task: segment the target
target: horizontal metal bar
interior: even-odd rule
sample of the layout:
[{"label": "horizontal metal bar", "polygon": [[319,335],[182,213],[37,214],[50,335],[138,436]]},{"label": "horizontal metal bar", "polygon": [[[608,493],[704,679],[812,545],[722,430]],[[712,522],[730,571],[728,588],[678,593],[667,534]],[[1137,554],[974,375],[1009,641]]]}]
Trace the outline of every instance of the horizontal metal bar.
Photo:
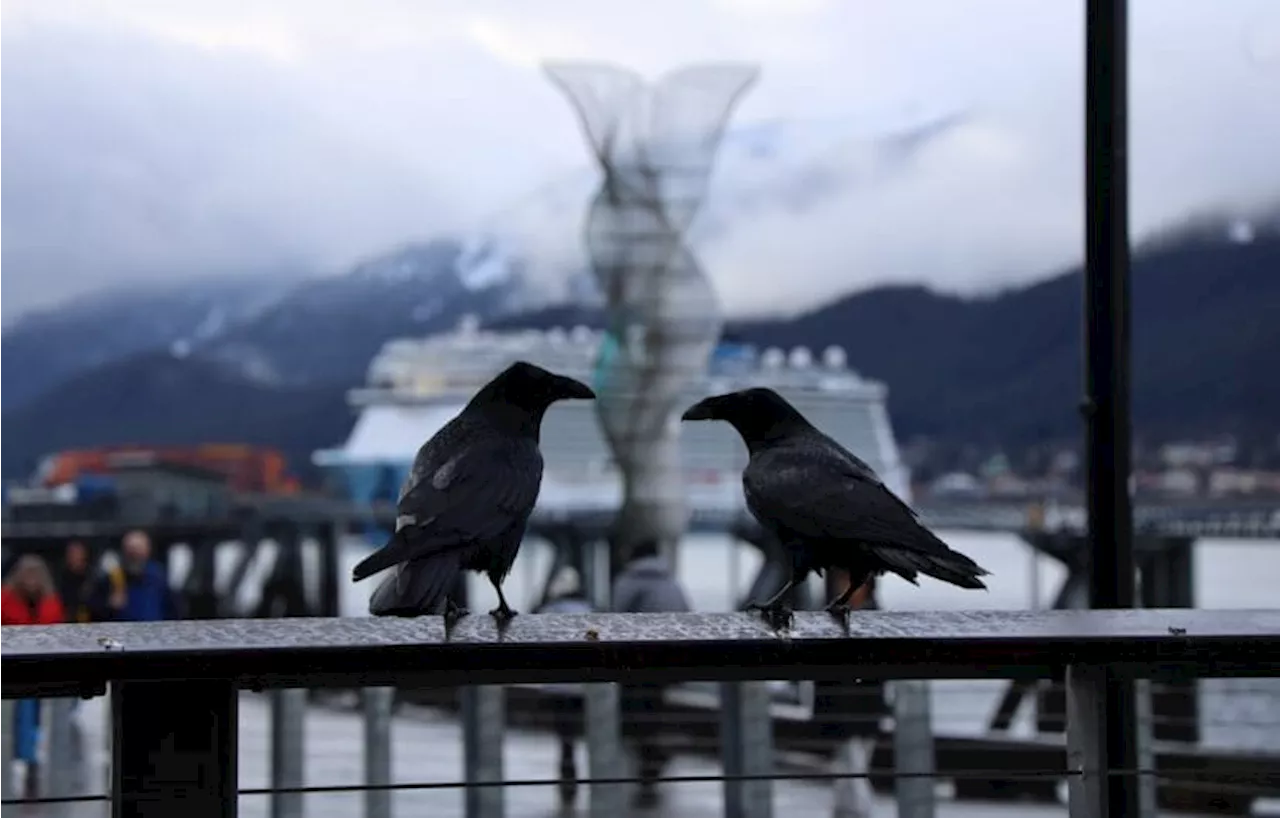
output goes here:
[{"label": "horizontal metal bar", "polygon": [[1280,611],[1165,610],[948,612],[855,612],[846,631],[836,619],[821,613],[797,613],[792,630],[780,633],[750,614],[651,614],[521,615],[502,630],[486,615],[468,616],[446,635],[441,618],[305,618],[4,627],[0,632],[4,697],[96,694],[113,680],[226,679],[245,689],[406,684],[448,685],[556,682],[801,679],[996,678],[1053,678],[1071,664],[1106,664],[1122,674],[1156,678],[1280,675]]}]

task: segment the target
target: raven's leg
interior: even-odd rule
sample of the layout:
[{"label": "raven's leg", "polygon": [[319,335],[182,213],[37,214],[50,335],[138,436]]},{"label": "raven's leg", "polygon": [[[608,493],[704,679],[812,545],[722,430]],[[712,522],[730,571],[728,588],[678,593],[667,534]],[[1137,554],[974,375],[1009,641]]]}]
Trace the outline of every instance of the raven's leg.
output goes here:
[{"label": "raven's leg", "polygon": [[767,601],[763,603],[748,603],[746,611],[758,611],[767,618],[775,629],[779,629],[790,624],[792,617],[792,610],[783,600],[788,592],[798,583],[795,574],[780,591]]},{"label": "raven's leg", "polygon": [[854,593],[865,584],[870,576],[870,571],[857,572],[849,571],[849,585],[840,595],[826,606],[825,610],[847,623],[851,610],[847,603]]},{"label": "raven's leg", "polygon": [[489,574],[489,578],[499,597],[499,606],[490,611],[490,615],[501,622],[508,621],[515,616],[518,612],[511,608],[508,604],[503,593],[500,582],[493,574]]},{"label": "raven's leg", "polygon": [[782,606],[782,600],[787,593],[795,586],[796,582],[793,576],[784,586],[780,591],[764,603],[748,603],[746,607],[747,611],[762,611],[777,608]]},{"label": "raven's leg", "polygon": [[446,604],[444,612],[445,625],[450,627],[460,619],[470,613],[467,609],[460,607],[451,597],[446,599]]}]

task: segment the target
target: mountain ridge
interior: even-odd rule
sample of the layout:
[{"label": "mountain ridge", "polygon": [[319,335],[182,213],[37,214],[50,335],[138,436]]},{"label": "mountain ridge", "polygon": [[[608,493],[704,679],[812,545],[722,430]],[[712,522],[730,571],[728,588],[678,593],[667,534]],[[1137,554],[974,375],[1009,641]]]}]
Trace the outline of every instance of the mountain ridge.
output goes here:
[{"label": "mountain ridge", "polygon": [[[1076,409],[1081,393],[1082,273],[1076,268],[1027,286],[979,299],[965,299],[916,286],[890,285],[846,296],[787,319],[728,322],[726,334],[762,346],[844,346],[851,368],[888,385],[891,416],[900,440],[930,439],[960,444],[1018,447],[1078,439],[1081,424]],[[458,316],[441,314],[433,330],[419,322],[384,319],[381,305],[386,291],[357,311],[364,347],[348,350],[329,374],[301,384],[253,377],[236,356],[148,351],[73,377],[24,406],[4,410],[3,473],[9,479],[28,472],[40,454],[66,447],[113,443],[197,443],[211,438],[275,444],[286,451],[296,468],[306,472],[311,450],[341,443],[355,417],[342,400],[345,389],[361,383],[369,357],[385,339],[448,329]],[[1280,231],[1261,231],[1244,241],[1220,231],[1181,242],[1159,244],[1136,253],[1133,274],[1133,404],[1136,433],[1154,437],[1231,432],[1247,437],[1275,437],[1280,410],[1280,386],[1263,373],[1280,371]],[[498,305],[511,296],[495,291],[479,298],[490,327],[523,328],[602,323],[599,309],[562,304],[522,313],[503,312]],[[322,323],[329,337],[315,340],[314,361],[345,345],[343,332]]]}]

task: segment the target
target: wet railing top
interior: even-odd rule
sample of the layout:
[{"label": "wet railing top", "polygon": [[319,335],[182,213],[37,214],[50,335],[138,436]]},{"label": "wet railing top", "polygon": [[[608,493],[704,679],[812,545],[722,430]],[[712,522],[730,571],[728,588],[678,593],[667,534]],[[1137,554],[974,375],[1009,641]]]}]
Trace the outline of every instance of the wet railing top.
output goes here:
[{"label": "wet railing top", "polygon": [[4,627],[0,641],[4,696],[94,694],[114,680],[230,679],[246,689],[301,686],[431,685],[587,681],[656,681],[774,679],[999,678],[1052,677],[1071,664],[1108,665],[1136,675],[1280,676],[1280,611],[1205,611],[1172,609],[1132,611],[873,612],[854,613],[846,630],[833,616],[800,612],[789,631],[776,632],[758,617],[742,613],[519,615],[502,630],[483,612],[464,618],[447,634],[442,619],[306,618]]}]

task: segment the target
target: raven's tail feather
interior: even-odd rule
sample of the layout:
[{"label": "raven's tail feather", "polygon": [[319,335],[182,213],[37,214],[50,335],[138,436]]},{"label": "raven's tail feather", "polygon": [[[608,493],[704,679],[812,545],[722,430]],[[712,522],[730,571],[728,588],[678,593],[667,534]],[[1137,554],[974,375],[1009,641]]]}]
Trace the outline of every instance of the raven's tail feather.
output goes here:
[{"label": "raven's tail feather", "polygon": [[957,586],[970,589],[986,589],[986,585],[978,578],[990,574],[971,559],[937,541],[941,548],[931,552],[926,552],[894,546],[872,546],[870,550],[882,561],[887,569],[915,584],[918,572]]},{"label": "raven's tail feather", "polygon": [[459,555],[453,552],[443,552],[403,563],[378,586],[370,600],[370,613],[375,616],[415,616],[432,613],[445,599],[452,588],[461,568]]},{"label": "raven's tail feather", "polygon": [[407,561],[410,557],[411,545],[408,540],[407,534],[410,529],[406,527],[397,531],[387,543],[362,560],[353,568],[352,579],[357,582],[394,565]]}]

